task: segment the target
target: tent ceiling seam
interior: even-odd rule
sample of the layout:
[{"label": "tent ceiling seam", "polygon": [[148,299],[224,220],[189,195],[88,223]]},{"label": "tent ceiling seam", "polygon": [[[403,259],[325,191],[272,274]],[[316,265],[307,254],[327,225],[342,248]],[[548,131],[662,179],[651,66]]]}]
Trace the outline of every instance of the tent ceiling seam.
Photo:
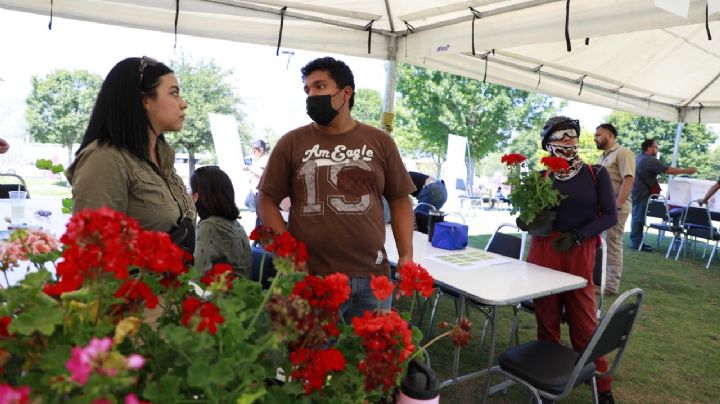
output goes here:
[{"label": "tent ceiling seam", "polygon": [[[553,79],[565,82],[569,84],[578,84],[578,78],[570,78],[558,74],[552,73],[521,65],[510,61],[494,58],[491,61],[517,70],[540,75]],[[619,88],[614,88],[604,87],[596,84],[588,83],[584,83],[584,86],[591,89],[605,93],[615,95],[619,97],[621,93]],[[622,96],[626,98],[648,102],[648,97],[643,97],[632,94],[623,93]],[[676,105],[659,101],[650,101],[657,105],[661,105],[667,107],[675,109],[680,107]],[[470,53],[461,53],[465,56],[473,58],[485,59],[486,61],[490,60],[489,55],[472,56]]]},{"label": "tent ceiling seam", "polygon": [[512,59],[536,65],[543,64],[547,67],[580,76],[585,76],[595,80],[602,81],[617,86],[623,86],[629,90],[635,91],[643,93],[654,94],[654,96],[676,100],[679,103],[685,100],[679,97],[655,92],[654,93],[644,88],[628,85],[624,83],[601,76],[599,76],[590,72],[558,65],[547,61],[542,61],[532,58],[527,57],[511,52],[501,50],[497,50],[496,53],[501,56]]}]

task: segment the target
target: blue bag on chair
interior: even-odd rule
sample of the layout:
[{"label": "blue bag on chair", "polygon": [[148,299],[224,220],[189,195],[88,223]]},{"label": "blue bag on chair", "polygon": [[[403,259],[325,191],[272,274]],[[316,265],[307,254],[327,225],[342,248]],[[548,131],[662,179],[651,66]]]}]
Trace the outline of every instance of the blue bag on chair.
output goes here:
[{"label": "blue bag on chair", "polygon": [[451,250],[457,250],[466,248],[468,244],[468,226],[464,224],[449,222],[440,222],[435,224],[433,237],[431,243],[433,247]]}]

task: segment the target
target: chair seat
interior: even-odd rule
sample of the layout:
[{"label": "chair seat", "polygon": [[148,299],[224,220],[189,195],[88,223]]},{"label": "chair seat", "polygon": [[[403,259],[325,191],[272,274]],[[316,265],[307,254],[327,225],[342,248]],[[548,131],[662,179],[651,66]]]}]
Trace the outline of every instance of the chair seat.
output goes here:
[{"label": "chair seat", "polygon": [[653,223],[647,226],[649,227],[658,230],[662,231],[673,232],[679,232],[683,230],[684,229],[680,226],[676,226],[660,223]]},{"label": "chair seat", "polygon": [[689,227],[686,232],[688,236],[700,237],[702,238],[716,240],[720,240],[720,234],[716,230],[712,230],[712,236],[708,228],[696,227]]},{"label": "chair seat", "polygon": [[[503,370],[524,380],[539,389],[555,395],[561,394],[565,389],[580,354],[564,346],[551,341],[533,341],[508,350],[500,355],[498,361],[499,365]],[[595,371],[595,363],[591,362],[583,367],[575,385],[582,383],[587,380],[591,379]]]},{"label": "chair seat", "polygon": [[533,312],[534,314],[535,309],[533,300],[529,299],[531,300],[525,300],[520,303],[521,308],[529,312]]}]

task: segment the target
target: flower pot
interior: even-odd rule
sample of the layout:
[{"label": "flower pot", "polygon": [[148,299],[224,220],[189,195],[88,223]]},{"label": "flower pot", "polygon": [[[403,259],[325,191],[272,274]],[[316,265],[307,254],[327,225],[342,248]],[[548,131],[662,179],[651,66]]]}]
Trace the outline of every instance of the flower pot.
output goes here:
[{"label": "flower pot", "polygon": [[547,236],[551,233],[554,220],[556,216],[556,211],[543,211],[538,213],[533,221],[527,225],[528,229],[528,234],[532,236]]}]

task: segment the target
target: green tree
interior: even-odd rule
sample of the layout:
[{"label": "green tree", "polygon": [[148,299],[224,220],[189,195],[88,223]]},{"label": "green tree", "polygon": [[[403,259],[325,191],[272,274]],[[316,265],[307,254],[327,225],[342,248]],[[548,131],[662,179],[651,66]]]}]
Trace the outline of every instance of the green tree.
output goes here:
[{"label": "green tree", "polygon": [[[406,143],[416,151],[430,154],[437,161],[442,161],[446,152],[448,133],[467,137],[470,149],[470,158],[467,162],[468,172],[468,181],[472,180],[475,162],[490,152],[506,147],[510,142],[511,134],[539,129],[547,118],[555,114],[556,110],[551,98],[511,88],[482,82],[474,79],[410,65],[401,65],[398,70],[398,90],[402,95],[402,100],[408,111],[408,119],[400,123],[415,129]],[[410,132],[402,131],[403,136]]]},{"label": "green tree", "polygon": [[167,141],[178,150],[183,150],[189,154],[189,175],[194,172],[197,154],[207,151],[214,152],[212,135],[209,122],[208,113],[216,113],[234,115],[239,122],[239,130],[242,144],[249,144],[251,140],[247,127],[243,123],[242,100],[236,95],[232,86],[228,80],[233,71],[223,69],[211,60],[202,60],[192,61],[183,55],[177,60],[172,60],[169,65],[174,70],[180,84],[182,96],[188,104],[185,123],[182,131],[165,134]]},{"label": "green tree", "polygon": [[[618,142],[638,154],[641,149],[641,144],[644,139],[651,138],[656,139],[662,159],[665,163],[670,163],[672,157],[677,123],[646,117],[638,116],[630,113],[614,111],[606,119],[618,129]],[[717,139],[717,135],[704,124],[685,124],[682,134],[678,152],[677,167],[695,167],[699,169],[697,178],[715,178],[718,174],[712,167],[710,149]]]},{"label": "green tree", "polygon": [[28,126],[28,132],[35,141],[43,143],[56,143],[61,144],[67,148],[68,157],[67,164],[72,160],[72,151],[73,145],[79,142],[83,137],[97,95],[102,82],[101,76],[84,70],[56,70],[44,77],[32,76],[31,81],[31,92],[26,101],[26,118]]},{"label": "green tree", "polygon": [[374,127],[379,128],[381,123],[382,101],[382,97],[378,91],[370,89],[357,89],[355,93],[354,105],[352,111],[353,118],[361,122]]}]

